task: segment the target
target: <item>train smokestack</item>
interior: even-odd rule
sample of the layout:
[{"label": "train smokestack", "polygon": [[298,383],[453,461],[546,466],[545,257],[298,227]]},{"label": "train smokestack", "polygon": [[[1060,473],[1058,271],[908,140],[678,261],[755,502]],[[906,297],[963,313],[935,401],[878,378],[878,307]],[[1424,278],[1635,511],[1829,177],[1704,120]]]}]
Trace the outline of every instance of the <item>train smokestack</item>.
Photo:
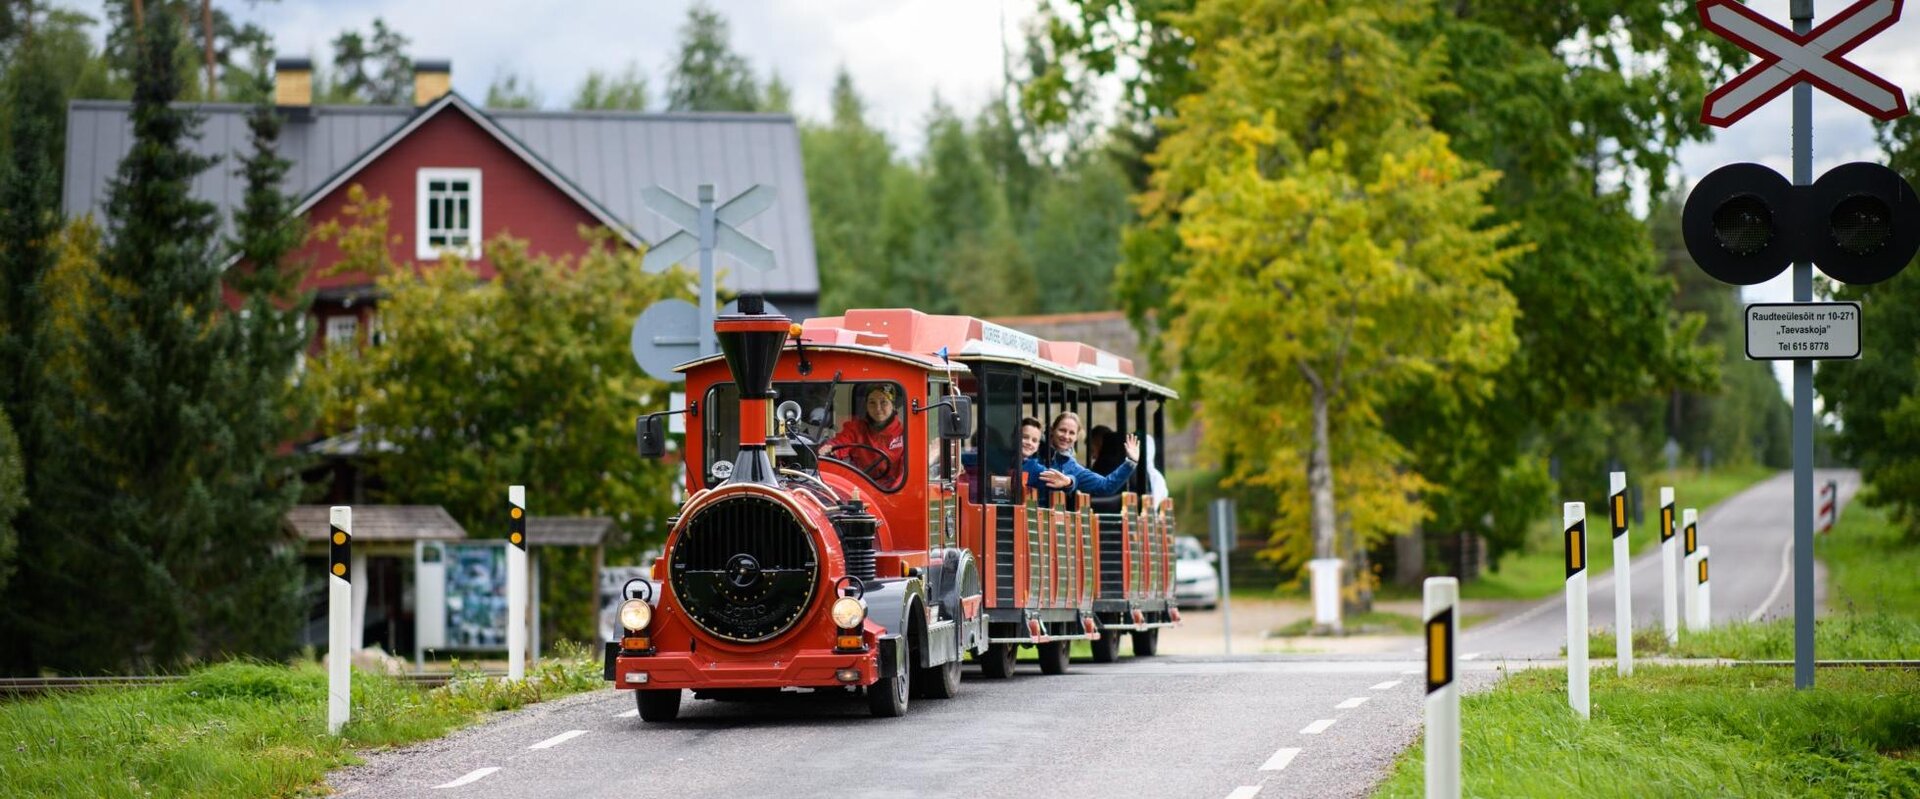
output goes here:
[{"label": "train smokestack", "polygon": [[771,485],[778,484],[767,452],[767,440],[772,427],[773,400],[777,397],[772,387],[772,374],[793,322],[783,315],[766,313],[763,298],[758,295],[741,295],[737,313],[722,315],[715,322],[716,336],[739,391],[740,449],[729,482],[753,482]]}]

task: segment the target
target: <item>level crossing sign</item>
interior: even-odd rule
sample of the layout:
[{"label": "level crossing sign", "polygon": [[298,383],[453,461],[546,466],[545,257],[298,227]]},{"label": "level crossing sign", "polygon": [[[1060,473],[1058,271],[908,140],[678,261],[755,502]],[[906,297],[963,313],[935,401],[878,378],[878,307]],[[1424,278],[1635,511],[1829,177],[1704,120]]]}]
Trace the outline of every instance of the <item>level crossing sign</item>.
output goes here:
[{"label": "level crossing sign", "polygon": [[1697,9],[1705,27],[1759,57],[1761,61],[1707,95],[1701,118],[1705,124],[1728,127],[1798,83],[1807,82],[1879,120],[1891,120],[1908,114],[1907,99],[1899,87],[1843,58],[1853,49],[1898,21],[1904,0],[1860,0],[1801,36],[1734,0],[1700,0]]}]

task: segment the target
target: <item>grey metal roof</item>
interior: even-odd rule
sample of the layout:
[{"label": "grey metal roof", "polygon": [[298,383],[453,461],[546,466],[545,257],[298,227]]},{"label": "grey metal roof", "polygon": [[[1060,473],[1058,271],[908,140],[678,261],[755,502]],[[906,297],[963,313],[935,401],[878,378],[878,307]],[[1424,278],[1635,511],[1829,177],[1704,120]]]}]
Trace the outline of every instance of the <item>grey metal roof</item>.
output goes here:
[{"label": "grey metal roof", "polygon": [[[358,505],[353,507],[351,536],[358,541],[411,541],[422,540],[454,541],[466,539],[466,531],[439,505]],[[284,522],[305,540],[325,542],[330,532],[330,507],[325,505],[296,505],[285,514]]]},{"label": "grey metal roof", "polygon": [[603,517],[528,516],[527,521],[527,535],[529,546],[597,546],[617,542],[621,536],[613,518]]},{"label": "grey metal roof", "polygon": [[[595,204],[647,241],[664,239],[673,229],[641,203],[640,190],[655,183],[691,201],[700,182],[712,182],[721,201],[759,182],[778,187],[774,207],[740,227],[775,251],[777,268],[770,272],[752,271],[723,253],[716,261],[727,273],[721,283],[732,290],[817,296],[819,281],[797,126],[789,115],[718,113],[652,113],[488,110],[480,112],[527,151]],[[420,112],[443,113],[454,107],[478,111],[454,94],[421,110],[402,106],[315,106],[304,115],[289,115],[281,133],[280,153],[294,164],[286,177],[289,191],[304,200],[404,127]],[[63,207],[68,216],[102,212],[109,182],[131,145],[130,102],[76,100],[69,107]],[[194,195],[215,203],[226,216],[241,204],[245,183],[235,172],[248,147],[245,104],[194,104],[204,119],[195,150],[224,160],[195,180]]]}]

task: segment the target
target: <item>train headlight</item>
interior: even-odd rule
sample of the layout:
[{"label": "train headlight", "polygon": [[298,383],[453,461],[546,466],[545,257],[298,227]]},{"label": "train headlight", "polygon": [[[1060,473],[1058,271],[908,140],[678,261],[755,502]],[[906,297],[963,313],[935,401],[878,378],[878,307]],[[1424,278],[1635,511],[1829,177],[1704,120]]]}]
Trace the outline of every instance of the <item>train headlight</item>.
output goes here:
[{"label": "train headlight", "polygon": [[652,615],[652,608],[645,600],[631,599],[622,603],[618,611],[619,621],[624,630],[639,632],[645,630],[650,623]]},{"label": "train headlight", "polygon": [[867,607],[863,600],[855,597],[841,597],[834,602],[831,611],[832,620],[839,629],[854,629],[859,627],[865,619],[867,614]]}]

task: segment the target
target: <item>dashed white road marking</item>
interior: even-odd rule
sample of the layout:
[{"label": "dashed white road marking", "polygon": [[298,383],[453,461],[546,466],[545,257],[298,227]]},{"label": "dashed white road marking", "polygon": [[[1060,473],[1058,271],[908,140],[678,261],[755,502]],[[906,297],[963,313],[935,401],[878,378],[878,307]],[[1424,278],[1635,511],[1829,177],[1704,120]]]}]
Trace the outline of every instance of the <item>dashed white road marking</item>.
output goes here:
[{"label": "dashed white road marking", "polygon": [[586,733],[586,730],[571,730],[540,742],[532,745],[528,749],[544,749],[551,748]]},{"label": "dashed white road marking", "polygon": [[1480,657],[1481,653],[1476,652],[1474,653],[1469,653],[1461,655],[1461,660],[1466,661],[1474,660]]},{"label": "dashed white road marking", "polygon": [[1747,618],[1748,623],[1757,622],[1779,597],[1792,571],[1791,560],[1793,549],[1793,542],[1790,538],[1782,548],[1781,567],[1776,580],[1769,593]]},{"label": "dashed white road marking", "polygon": [[1251,799],[1257,795],[1261,789],[1260,786],[1239,786],[1232,792],[1228,794],[1227,799]]},{"label": "dashed white road marking", "polygon": [[1264,771],[1277,771],[1285,769],[1302,750],[1298,748],[1281,748],[1262,765],[1259,770]]},{"label": "dashed white road marking", "polygon": [[1387,690],[1395,687],[1402,683],[1402,680],[1393,680],[1380,683],[1373,686],[1369,689],[1376,691]]},{"label": "dashed white road marking", "polygon": [[1299,734],[1312,735],[1316,735],[1322,733],[1331,726],[1336,723],[1337,719],[1321,719],[1313,722],[1301,730]]},{"label": "dashed white road marking", "polygon": [[1423,669],[1416,668],[1401,671],[1400,675],[1417,675],[1423,673]]},{"label": "dashed white road marking", "polygon": [[500,767],[485,767],[473,771],[455,780],[433,787],[437,789],[459,787],[476,781],[500,770]]},{"label": "dashed white road marking", "polygon": [[616,715],[617,718],[633,718],[638,716],[638,708],[634,709],[630,709],[617,714]]},{"label": "dashed white road marking", "polygon": [[1336,706],[1336,709],[1349,709],[1356,708],[1368,701],[1368,697],[1354,697],[1343,701]]}]

